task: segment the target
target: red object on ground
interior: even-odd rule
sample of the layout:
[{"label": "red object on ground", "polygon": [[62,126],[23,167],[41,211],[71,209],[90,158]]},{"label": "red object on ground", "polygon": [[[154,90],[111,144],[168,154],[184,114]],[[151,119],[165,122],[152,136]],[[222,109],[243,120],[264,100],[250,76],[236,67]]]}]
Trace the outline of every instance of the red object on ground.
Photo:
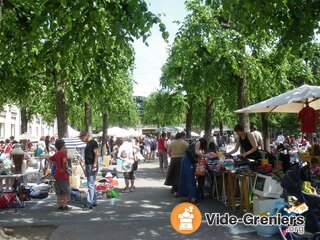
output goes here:
[{"label": "red object on ground", "polygon": [[8,208],[13,206],[16,198],[16,194],[12,192],[8,193],[4,193],[0,198],[0,208]]},{"label": "red object on ground", "polygon": [[301,131],[304,133],[315,133],[317,132],[316,127],[316,122],[318,122],[318,114],[316,110],[308,106],[306,106],[300,111],[298,117],[301,123]]}]

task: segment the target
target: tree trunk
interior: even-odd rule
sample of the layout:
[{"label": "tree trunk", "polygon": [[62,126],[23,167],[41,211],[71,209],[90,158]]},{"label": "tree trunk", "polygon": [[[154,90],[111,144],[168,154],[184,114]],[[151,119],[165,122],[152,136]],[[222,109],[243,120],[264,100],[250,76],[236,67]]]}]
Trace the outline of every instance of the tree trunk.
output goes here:
[{"label": "tree trunk", "polygon": [[103,126],[102,143],[101,154],[102,156],[107,155],[107,150],[106,146],[107,140],[107,134],[109,122],[109,114],[107,110],[105,113],[104,111],[102,118],[103,116]]},{"label": "tree trunk", "polygon": [[3,0],[0,0],[0,28],[1,30],[1,26],[3,17],[2,8],[3,10]]},{"label": "tree trunk", "polygon": [[21,118],[21,134],[23,134],[27,132],[28,132],[28,124],[27,109],[24,107],[23,106],[20,110]]},{"label": "tree trunk", "polygon": [[[245,77],[239,77],[237,78],[238,90],[238,105],[239,109],[246,107],[247,107],[248,101],[247,102],[248,94],[248,85],[247,78]],[[246,131],[249,131],[250,126],[249,115],[248,113],[240,113],[239,116],[239,123],[243,125]]]},{"label": "tree trunk", "polygon": [[85,104],[85,122],[86,130],[88,133],[90,137],[91,139],[93,134],[92,123],[92,111],[90,102],[87,101]]},{"label": "tree trunk", "polygon": [[223,122],[221,121],[220,120],[219,126],[220,136],[224,136]]},{"label": "tree trunk", "polygon": [[207,97],[206,102],[205,122],[205,136],[204,136],[208,143],[209,143],[211,138],[212,132],[212,123],[213,105],[214,101],[213,100],[211,97]]},{"label": "tree trunk", "polygon": [[55,84],[56,90],[55,88],[56,104],[56,113],[57,117],[58,133],[58,138],[61,138],[68,137],[67,117],[66,114],[66,107],[65,100],[64,87],[62,82],[60,73],[55,68],[54,73]]},{"label": "tree trunk", "polygon": [[192,99],[188,101],[188,104],[186,118],[186,134],[187,138],[191,138],[192,125],[193,113],[193,104]]},{"label": "tree trunk", "polygon": [[270,152],[270,140],[269,123],[268,114],[266,113],[262,113],[261,116],[262,130],[263,136],[263,140],[264,150]]}]

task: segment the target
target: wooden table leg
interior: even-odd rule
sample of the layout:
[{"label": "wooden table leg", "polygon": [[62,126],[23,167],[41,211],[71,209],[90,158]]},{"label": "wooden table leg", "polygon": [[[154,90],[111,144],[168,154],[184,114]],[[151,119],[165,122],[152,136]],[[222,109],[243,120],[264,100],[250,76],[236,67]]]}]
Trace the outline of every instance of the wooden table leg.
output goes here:
[{"label": "wooden table leg", "polygon": [[228,203],[229,207],[233,207],[231,208],[235,209],[235,201],[234,184],[234,175],[233,173],[229,171],[228,174],[228,196],[229,200]]},{"label": "wooden table leg", "polygon": [[243,210],[245,209],[247,213],[248,211],[249,213],[250,209],[248,193],[248,176],[241,176],[241,189],[242,187],[241,194],[241,198],[242,204],[241,204],[242,206],[241,211],[244,212]]}]

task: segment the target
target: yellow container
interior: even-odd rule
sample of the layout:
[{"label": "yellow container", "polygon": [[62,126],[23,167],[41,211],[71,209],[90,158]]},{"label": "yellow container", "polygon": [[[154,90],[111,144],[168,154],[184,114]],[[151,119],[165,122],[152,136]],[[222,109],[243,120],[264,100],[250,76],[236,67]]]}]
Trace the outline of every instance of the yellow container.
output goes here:
[{"label": "yellow container", "polygon": [[261,161],[261,165],[264,165],[262,166],[267,165],[269,164],[269,163],[268,159],[262,159]]}]

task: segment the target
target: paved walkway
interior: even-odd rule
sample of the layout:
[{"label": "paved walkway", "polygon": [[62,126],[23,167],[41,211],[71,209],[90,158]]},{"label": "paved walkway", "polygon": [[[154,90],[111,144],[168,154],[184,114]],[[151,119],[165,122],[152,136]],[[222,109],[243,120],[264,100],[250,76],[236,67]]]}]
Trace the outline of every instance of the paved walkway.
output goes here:
[{"label": "paved walkway", "polygon": [[[12,209],[4,210],[0,210],[0,225],[7,227],[28,226],[32,228],[48,226],[56,226],[53,231],[46,239],[55,240],[71,240],[92,239],[96,240],[103,239],[133,239],[137,240],[150,239],[192,239],[196,240],[213,239],[263,239],[254,232],[254,229],[242,226],[230,227],[210,227],[203,223],[201,227],[195,234],[187,236],[183,236],[175,232],[170,225],[170,213],[174,206],[183,201],[183,199],[177,199],[171,196],[170,188],[163,186],[164,178],[163,174],[158,171],[157,163],[143,163],[139,165],[139,170],[137,174],[136,192],[121,194],[120,199],[104,200],[100,200],[98,207],[88,211],[82,211],[81,205],[73,204],[72,210],[65,212],[56,211],[55,196],[51,196],[46,199],[42,200],[28,202],[27,208],[19,209],[18,213],[14,213]],[[203,212],[214,212],[223,213],[229,211],[219,202],[209,199],[201,202],[200,209]],[[123,179],[119,182],[123,185]]]}]

